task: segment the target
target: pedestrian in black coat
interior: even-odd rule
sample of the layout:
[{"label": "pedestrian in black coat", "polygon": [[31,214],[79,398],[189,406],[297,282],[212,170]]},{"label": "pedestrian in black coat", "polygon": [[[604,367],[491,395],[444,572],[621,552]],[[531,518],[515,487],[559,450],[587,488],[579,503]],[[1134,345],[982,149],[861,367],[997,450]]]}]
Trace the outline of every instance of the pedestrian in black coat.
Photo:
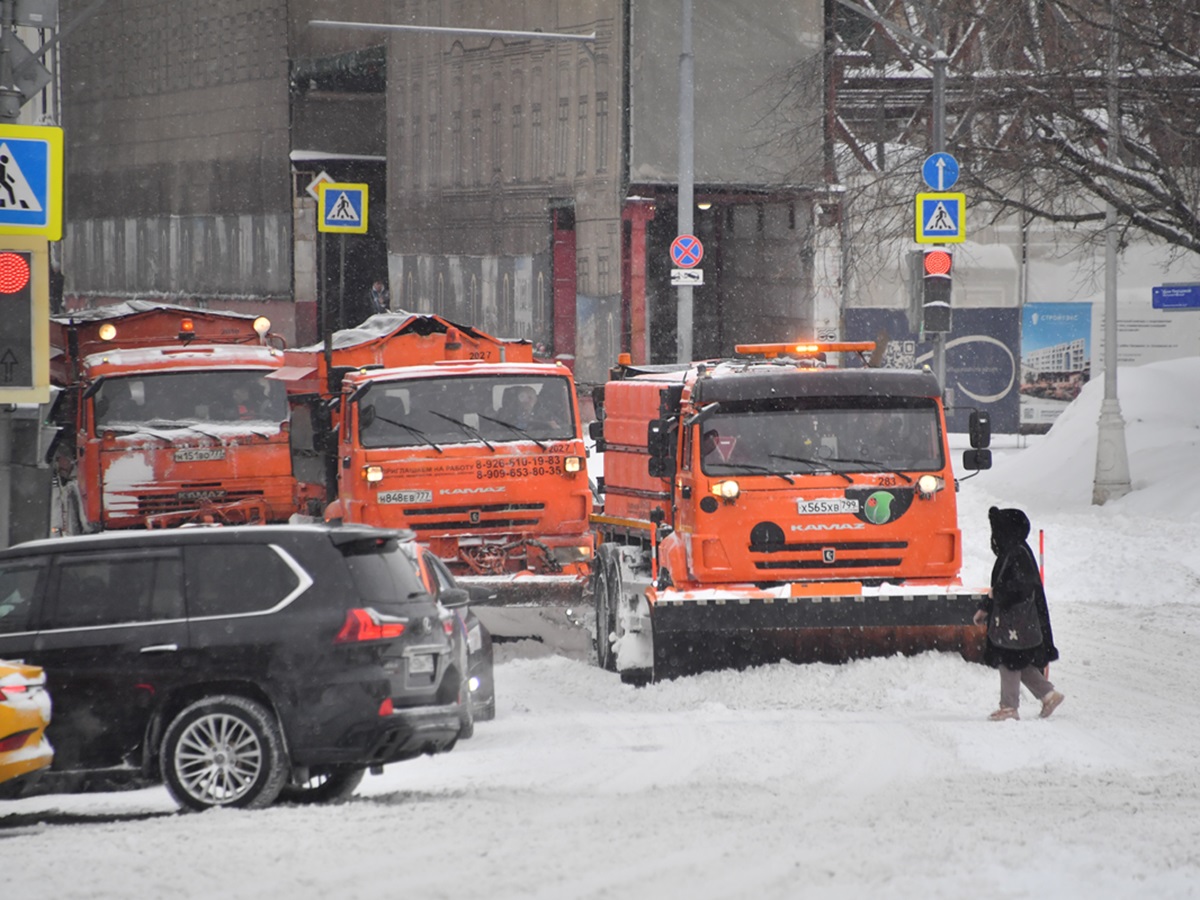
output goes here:
[{"label": "pedestrian in black coat", "polygon": [[1040,717],[1049,717],[1065,697],[1046,679],[1045,668],[1060,656],[1054,642],[1046,598],[1036,559],[1026,540],[1030,532],[1030,521],[1021,509],[991,507],[989,511],[992,548],[997,557],[992,572],[990,593],[975,615],[976,624],[988,623],[988,637],[984,661],[999,670],[1001,679],[1000,707],[989,716],[993,720],[1019,719],[1020,684],[1024,684],[1042,703]]}]

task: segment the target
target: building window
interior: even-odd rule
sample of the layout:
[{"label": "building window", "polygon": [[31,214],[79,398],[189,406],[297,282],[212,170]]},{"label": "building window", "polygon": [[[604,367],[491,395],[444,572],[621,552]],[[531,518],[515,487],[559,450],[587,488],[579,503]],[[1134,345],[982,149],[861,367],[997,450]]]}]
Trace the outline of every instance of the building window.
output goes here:
[{"label": "building window", "polygon": [[580,175],[585,174],[587,165],[588,129],[588,101],[586,96],[580,96],[577,111],[577,122],[578,126],[576,140],[576,173]]},{"label": "building window", "polygon": [[491,160],[493,173],[499,173],[502,168],[501,127],[502,116],[500,104],[495,104],[492,108],[491,131]]},{"label": "building window", "polygon": [[583,256],[579,256],[576,261],[577,271],[577,288],[580,293],[586,295],[590,295],[589,272],[589,263],[587,258]]},{"label": "building window", "polygon": [[428,146],[430,157],[429,173],[431,186],[435,186],[440,182],[441,164],[441,157],[440,136],[438,131],[436,115],[429,115],[429,133]]},{"label": "building window", "polygon": [[403,117],[398,117],[396,131],[396,152],[393,158],[396,160],[395,183],[399,189],[403,190],[407,173],[405,149],[405,122]]},{"label": "building window", "polygon": [[411,155],[412,183],[413,188],[418,190],[421,186],[423,174],[422,165],[420,124],[418,116],[414,115],[412,120]]},{"label": "building window", "polygon": [[473,185],[480,185],[482,178],[481,153],[482,136],[481,129],[481,113],[479,109],[473,109],[472,114],[470,142],[471,146],[471,180]]},{"label": "building window", "polygon": [[596,100],[595,168],[598,173],[606,171],[608,132],[608,98],[606,93],[597,93]]},{"label": "building window", "polygon": [[512,147],[511,151],[512,163],[512,180],[519,182],[523,180],[523,164],[524,160],[523,147],[523,107],[515,104],[512,108]]},{"label": "building window", "polygon": [[452,179],[455,185],[462,185],[462,174],[464,165],[462,141],[462,116],[461,111],[454,111],[452,115],[451,138],[451,164],[453,172]]},{"label": "building window", "polygon": [[513,288],[511,276],[506,272],[503,277],[501,296],[501,308],[499,312],[498,321],[499,330],[505,334],[513,333],[514,318],[513,295]]},{"label": "building window", "polygon": [[543,174],[543,135],[542,110],[540,104],[532,104],[531,112],[531,180],[539,180]]},{"label": "building window", "polygon": [[560,98],[558,102],[557,123],[556,121],[555,172],[557,176],[565,176],[567,169],[567,160],[569,136],[569,98]]},{"label": "building window", "polygon": [[597,261],[597,296],[607,296],[610,292],[609,276],[610,274],[610,263],[608,255],[599,255]]}]

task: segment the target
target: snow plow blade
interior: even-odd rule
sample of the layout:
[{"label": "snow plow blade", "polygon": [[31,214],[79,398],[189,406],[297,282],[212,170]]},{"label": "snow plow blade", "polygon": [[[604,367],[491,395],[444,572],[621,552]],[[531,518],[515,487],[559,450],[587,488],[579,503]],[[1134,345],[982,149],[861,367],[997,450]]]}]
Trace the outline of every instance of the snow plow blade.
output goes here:
[{"label": "snow plow blade", "polygon": [[971,622],[984,596],[980,593],[913,594],[776,597],[680,598],[659,595],[653,607],[654,661],[656,679],[722,668],[739,668],[782,661],[839,663],[858,658],[915,654],[931,650],[959,652],[967,661],[982,661],[986,629]]},{"label": "snow plow blade", "polygon": [[471,592],[471,609],[493,637],[498,661],[514,658],[536,658],[555,655],[591,662],[595,657],[593,628],[595,615],[586,579],[545,576],[499,577],[459,577],[457,582]]}]

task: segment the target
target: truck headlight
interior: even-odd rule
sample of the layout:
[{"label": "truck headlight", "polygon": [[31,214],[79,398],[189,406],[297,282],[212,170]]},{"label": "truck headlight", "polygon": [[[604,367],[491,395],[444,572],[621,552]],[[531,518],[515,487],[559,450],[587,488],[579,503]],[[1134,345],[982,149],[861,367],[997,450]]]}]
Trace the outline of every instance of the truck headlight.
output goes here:
[{"label": "truck headlight", "polygon": [[375,465],[365,466],[363,473],[365,480],[369,483],[376,483],[382,481],[383,477],[383,471],[381,466]]},{"label": "truck headlight", "polygon": [[572,474],[580,472],[583,467],[583,459],[577,456],[569,456],[564,458],[563,464],[565,472]]},{"label": "truck headlight", "polygon": [[711,488],[711,493],[716,496],[726,500],[732,500],[738,497],[740,493],[740,486],[736,480],[728,480],[714,483]]},{"label": "truck headlight", "polygon": [[933,475],[927,474],[921,476],[917,481],[917,489],[921,497],[925,499],[931,498],[936,492],[944,487],[944,482],[939,478]]}]

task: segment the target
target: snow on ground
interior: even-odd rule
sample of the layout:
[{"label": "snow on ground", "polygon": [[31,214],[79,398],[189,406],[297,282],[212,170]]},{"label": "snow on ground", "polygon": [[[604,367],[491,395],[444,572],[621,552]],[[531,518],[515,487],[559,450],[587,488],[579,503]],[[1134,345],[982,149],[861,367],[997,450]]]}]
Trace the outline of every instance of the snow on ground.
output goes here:
[{"label": "snow on ground", "polygon": [[780,664],[742,673],[721,672],[635,689],[585,663],[559,658],[512,660],[497,668],[499,715],[452,753],[388,767],[343,806],[178,814],[164,790],[31,798],[0,804],[0,870],[5,896],[71,898],[379,898],[390,897],[601,898],[980,897],[1200,897],[1199,662],[1194,648],[1200,621],[1200,359],[1121,370],[1120,387],[1134,492],[1101,508],[1090,505],[1101,382],[1092,382],[1046,437],[998,439],[995,469],[961,482],[966,582],[985,584],[991,565],[986,512],[989,505],[1022,505],[1045,536],[1045,568],[1056,637],[1063,654],[1050,675],[1068,699],[1051,720],[1039,720],[1027,694],[1022,722],[989,723],[999,695],[997,673],[946,654],[860,661],[842,666]]}]

